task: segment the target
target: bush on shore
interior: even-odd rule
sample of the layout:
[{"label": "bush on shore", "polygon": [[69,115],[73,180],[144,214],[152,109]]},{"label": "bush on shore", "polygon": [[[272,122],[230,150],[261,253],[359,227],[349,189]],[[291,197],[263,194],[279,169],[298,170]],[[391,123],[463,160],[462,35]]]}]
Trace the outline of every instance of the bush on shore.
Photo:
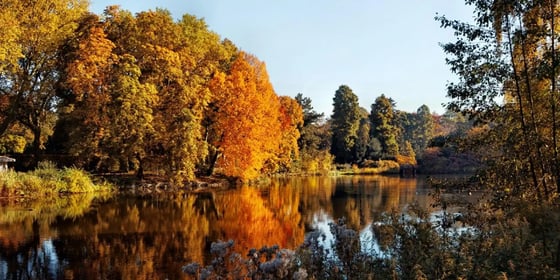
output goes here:
[{"label": "bush on shore", "polygon": [[110,191],[115,188],[108,183],[102,182],[98,183],[93,181],[89,174],[81,169],[71,168],[57,169],[53,163],[49,162],[41,162],[35,171],[25,172],[18,172],[11,170],[0,173],[0,197],[27,197],[34,198],[57,195],[63,193],[81,193],[105,191]]}]

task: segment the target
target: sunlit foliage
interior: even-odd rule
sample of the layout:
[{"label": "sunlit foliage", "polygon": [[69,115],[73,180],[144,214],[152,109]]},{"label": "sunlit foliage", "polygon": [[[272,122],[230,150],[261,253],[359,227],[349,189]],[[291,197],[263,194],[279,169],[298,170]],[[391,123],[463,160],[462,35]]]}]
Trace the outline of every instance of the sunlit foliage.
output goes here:
[{"label": "sunlit foliage", "polygon": [[135,15],[116,6],[109,6],[101,17],[89,15],[83,17],[77,30],[61,50],[64,60],[65,80],[62,89],[64,93],[56,135],[53,139],[51,149],[58,153],[68,153],[74,156],[76,162],[95,171],[123,171],[136,170],[140,178],[145,172],[164,171],[175,185],[179,185],[186,181],[193,180],[197,171],[208,154],[208,138],[203,137],[206,129],[202,123],[209,111],[208,107],[212,99],[208,83],[216,71],[227,69],[236,49],[229,41],[221,42],[218,35],[208,30],[204,21],[190,15],[184,15],[180,21],[174,21],[168,11],[161,10],[142,12]]},{"label": "sunlit foliage", "polygon": [[304,122],[302,108],[296,100],[287,96],[280,96],[279,100],[280,102],[280,113],[281,135],[281,139],[279,149],[275,156],[268,164],[268,169],[271,171],[288,171],[292,169],[292,163],[296,161],[299,157],[299,152],[298,141],[300,137],[300,133],[299,129],[302,127]]},{"label": "sunlit foliage", "polygon": [[3,1],[0,5],[0,22],[3,35],[0,44],[0,59],[3,63],[0,67],[0,98],[2,107],[0,111],[0,134],[4,134],[13,124],[20,124],[33,134],[32,147],[34,153],[38,153],[45,148],[47,137],[51,135],[56,117],[54,117],[56,107],[60,100],[57,96],[57,86],[61,79],[58,53],[65,43],[74,33],[78,25],[78,21],[87,11],[87,1],[75,0],[64,0],[48,1]]},{"label": "sunlit foliage", "polygon": [[32,172],[27,173],[23,173],[10,170],[2,173],[0,177],[0,195],[5,198],[13,198],[18,197],[38,199],[38,198],[45,199],[63,194],[74,193],[80,193],[104,191],[111,191],[115,188],[111,185],[103,182],[93,182],[88,173],[82,170],[74,168],[66,168],[59,171],[51,162],[41,162],[38,168]]},{"label": "sunlit foliage", "polygon": [[232,64],[229,73],[217,73],[212,81],[210,88],[214,95],[216,107],[214,130],[217,136],[214,145],[222,155],[218,159],[218,165],[226,175],[248,180],[258,177],[267,160],[272,159],[278,152],[281,141],[281,131],[280,114],[281,104],[269,81],[265,65],[249,54],[241,53]]}]

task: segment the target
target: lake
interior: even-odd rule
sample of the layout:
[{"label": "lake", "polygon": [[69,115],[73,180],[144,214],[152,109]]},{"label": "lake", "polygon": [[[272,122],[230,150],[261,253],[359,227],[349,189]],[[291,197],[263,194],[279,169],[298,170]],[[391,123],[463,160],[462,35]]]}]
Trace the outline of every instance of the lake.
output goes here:
[{"label": "lake", "polygon": [[431,201],[424,178],[413,179],[384,176],[343,176],[339,177],[304,177],[274,178],[269,185],[257,187],[240,187],[230,190],[195,194],[181,193],[140,197],[131,195],[118,195],[110,197],[101,197],[91,194],[70,196],[50,201],[11,204],[0,200],[0,279],[179,279],[186,278],[181,269],[183,265],[192,262],[204,263],[209,261],[208,251],[212,242],[219,240],[235,240],[235,250],[245,256],[250,248],[260,248],[266,245],[278,245],[283,248],[297,248],[303,241],[306,233],[318,228],[328,230],[328,223],[345,216],[348,227],[367,233],[372,222],[379,220],[382,213],[395,209],[400,210],[414,201],[427,208]]}]

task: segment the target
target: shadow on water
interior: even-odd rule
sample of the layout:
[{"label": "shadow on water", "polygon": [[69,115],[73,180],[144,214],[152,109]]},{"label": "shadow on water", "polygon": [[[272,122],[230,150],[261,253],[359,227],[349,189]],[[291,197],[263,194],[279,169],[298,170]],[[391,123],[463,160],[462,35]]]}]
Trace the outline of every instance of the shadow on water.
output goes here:
[{"label": "shadow on water", "polygon": [[378,219],[382,212],[400,209],[415,201],[424,206],[431,204],[424,190],[423,179],[402,179],[397,177],[375,176],[345,176],[341,177],[298,177],[274,179],[269,186],[259,188],[246,186],[226,191],[144,197],[132,196],[99,197],[89,196],[70,196],[47,202],[35,202],[25,205],[2,205],[0,213],[0,279],[165,279],[181,279],[186,277],[180,268],[187,263],[194,262],[204,263],[209,261],[209,248],[211,243],[218,240],[235,240],[235,250],[242,255],[246,255],[250,248],[278,245],[282,248],[296,248],[302,243],[307,232],[319,228],[328,228],[328,223],[342,217],[346,218],[348,226],[365,234],[369,225]]}]

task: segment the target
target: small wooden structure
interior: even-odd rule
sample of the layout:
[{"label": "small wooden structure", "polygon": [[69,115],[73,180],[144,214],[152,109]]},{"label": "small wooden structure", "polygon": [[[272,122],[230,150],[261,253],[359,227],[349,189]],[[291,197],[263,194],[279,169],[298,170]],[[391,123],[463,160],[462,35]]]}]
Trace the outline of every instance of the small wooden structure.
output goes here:
[{"label": "small wooden structure", "polygon": [[11,163],[17,161],[13,158],[12,158],[4,156],[0,156],[0,172],[3,172],[8,170],[8,163]]}]

